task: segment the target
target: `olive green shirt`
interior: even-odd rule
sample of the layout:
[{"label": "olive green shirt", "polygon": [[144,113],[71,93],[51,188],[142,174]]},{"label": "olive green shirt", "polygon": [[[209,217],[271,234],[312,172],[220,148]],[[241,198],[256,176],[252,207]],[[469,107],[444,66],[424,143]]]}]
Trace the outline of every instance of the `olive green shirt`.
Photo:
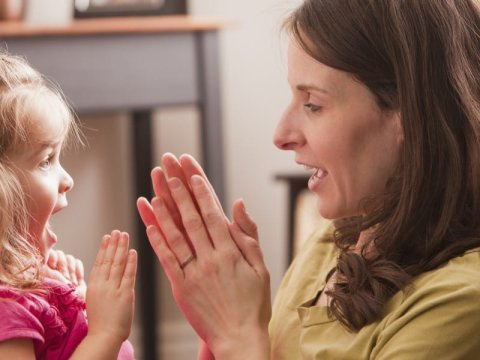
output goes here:
[{"label": "olive green shirt", "polygon": [[287,272],[278,291],[269,328],[271,340],[272,360],[293,359],[413,359],[417,360],[428,359],[436,360],[453,359],[480,359],[480,249],[469,251],[464,255],[453,259],[441,267],[417,276],[405,292],[400,291],[387,302],[383,318],[379,321],[364,327],[357,333],[347,331],[337,320],[328,316],[326,307],[315,306],[315,300],[324,287],[326,275],[336,265],[337,249],[331,241],[332,226],[314,234],[304,245]]}]

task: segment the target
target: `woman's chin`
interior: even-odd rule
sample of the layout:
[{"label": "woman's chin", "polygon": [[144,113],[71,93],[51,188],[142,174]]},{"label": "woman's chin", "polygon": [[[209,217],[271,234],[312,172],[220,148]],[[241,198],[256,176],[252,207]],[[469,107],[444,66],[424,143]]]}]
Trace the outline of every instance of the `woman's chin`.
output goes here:
[{"label": "woman's chin", "polygon": [[338,211],[336,211],[331,207],[329,207],[327,203],[320,198],[318,196],[316,204],[317,210],[321,217],[325,219],[333,220],[337,218]]}]

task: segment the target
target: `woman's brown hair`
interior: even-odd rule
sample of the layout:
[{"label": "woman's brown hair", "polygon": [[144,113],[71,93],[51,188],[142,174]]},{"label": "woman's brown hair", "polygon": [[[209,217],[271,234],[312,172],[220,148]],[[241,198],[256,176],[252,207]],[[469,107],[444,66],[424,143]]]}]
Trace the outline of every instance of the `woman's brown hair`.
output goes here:
[{"label": "woman's brown hair", "polygon": [[[378,197],[364,200],[365,215],[354,219],[342,219],[336,223],[334,241],[341,250],[336,269],[337,282],[329,293],[331,297],[330,312],[350,330],[355,331],[381,318],[384,305],[393,294],[406,287],[413,277],[437,267],[469,250],[480,246],[480,2],[475,0],[307,0],[287,20],[287,27],[306,52],[323,64],[349,73],[372,91],[382,109],[396,111],[400,114],[404,135],[404,144],[398,169],[388,182],[385,193]],[[357,240],[360,232],[369,228],[372,234],[360,255],[351,251]],[[373,243],[375,251],[367,253]]]}]

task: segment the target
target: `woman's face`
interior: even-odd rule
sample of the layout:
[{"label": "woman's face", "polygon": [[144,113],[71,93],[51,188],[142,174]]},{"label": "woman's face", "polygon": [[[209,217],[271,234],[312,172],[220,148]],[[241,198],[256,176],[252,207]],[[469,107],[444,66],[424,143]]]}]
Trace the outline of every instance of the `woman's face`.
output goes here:
[{"label": "woman's face", "polygon": [[365,86],[346,73],[327,66],[313,59],[292,39],[288,52],[288,79],[292,93],[292,99],[279,122],[274,135],[274,144],[282,150],[294,150],[296,162],[312,169],[313,174],[308,183],[309,189],[317,195],[317,206],[321,216],[331,219],[361,214],[360,200],[383,192],[387,181],[396,168],[403,139],[403,134],[399,114],[393,111],[384,111],[380,109],[372,92]]}]

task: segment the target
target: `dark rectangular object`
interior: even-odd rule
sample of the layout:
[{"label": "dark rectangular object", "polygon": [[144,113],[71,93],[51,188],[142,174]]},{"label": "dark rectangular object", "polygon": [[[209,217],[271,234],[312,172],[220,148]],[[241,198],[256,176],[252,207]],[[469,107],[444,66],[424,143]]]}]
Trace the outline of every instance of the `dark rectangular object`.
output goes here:
[{"label": "dark rectangular object", "polygon": [[74,18],[81,18],[107,17],[124,16],[142,16],[165,15],[183,15],[187,14],[187,0],[152,0],[124,1],[124,3],[116,1],[102,1],[101,4],[96,4],[92,0],[86,8],[81,5],[85,2],[81,0],[76,0],[75,3]]}]

